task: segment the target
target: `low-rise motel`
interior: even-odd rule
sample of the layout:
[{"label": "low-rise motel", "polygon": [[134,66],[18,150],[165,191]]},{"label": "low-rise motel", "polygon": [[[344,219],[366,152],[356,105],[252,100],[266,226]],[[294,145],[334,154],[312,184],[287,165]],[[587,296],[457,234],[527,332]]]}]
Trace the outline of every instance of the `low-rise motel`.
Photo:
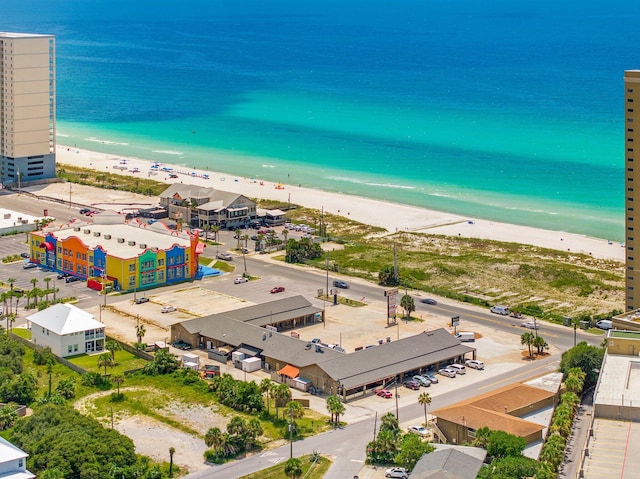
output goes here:
[{"label": "low-rise motel", "polygon": [[51,225],[40,231],[29,233],[30,260],[56,272],[75,276],[87,281],[89,287],[98,290],[104,288],[125,291],[144,289],[191,280],[195,278],[198,271],[198,257],[202,253],[204,245],[198,241],[198,236],[184,231],[173,231],[161,223],[149,225],[134,220],[126,221],[124,215],[107,211],[94,216],[92,224],[75,219],[66,224]]}]

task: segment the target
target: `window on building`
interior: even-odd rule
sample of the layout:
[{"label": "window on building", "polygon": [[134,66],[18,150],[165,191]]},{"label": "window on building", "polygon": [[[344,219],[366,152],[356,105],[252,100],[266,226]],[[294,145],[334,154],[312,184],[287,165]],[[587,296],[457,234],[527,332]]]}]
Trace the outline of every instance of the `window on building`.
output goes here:
[{"label": "window on building", "polygon": [[68,353],[71,353],[72,351],[72,346],[70,345],[68,345]]},{"label": "window on building", "polygon": [[129,272],[135,272],[135,263],[129,265]]},{"label": "window on building", "polygon": [[78,344],[74,344],[73,349],[74,352],[77,352],[78,350]]}]

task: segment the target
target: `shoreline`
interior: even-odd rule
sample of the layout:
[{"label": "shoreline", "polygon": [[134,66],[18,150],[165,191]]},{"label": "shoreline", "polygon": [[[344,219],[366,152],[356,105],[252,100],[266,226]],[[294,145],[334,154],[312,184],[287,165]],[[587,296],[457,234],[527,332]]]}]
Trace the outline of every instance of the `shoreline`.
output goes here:
[{"label": "shoreline", "polygon": [[[367,224],[384,228],[389,232],[402,231],[418,232],[519,243],[553,249],[591,255],[595,258],[607,259],[624,262],[626,248],[620,243],[583,235],[472,218],[434,210],[340,193],[327,192],[298,185],[263,181],[206,170],[198,170],[175,164],[166,164],[178,178],[169,178],[169,171],[159,171],[152,173],[151,167],[156,162],[139,158],[126,157],[61,145],[57,145],[56,152],[57,163],[128,176],[137,176],[171,184],[178,182],[223,190],[251,197],[293,203],[349,218]],[[112,167],[126,167],[126,170]],[[136,167],[139,171],[134,173]]]}]

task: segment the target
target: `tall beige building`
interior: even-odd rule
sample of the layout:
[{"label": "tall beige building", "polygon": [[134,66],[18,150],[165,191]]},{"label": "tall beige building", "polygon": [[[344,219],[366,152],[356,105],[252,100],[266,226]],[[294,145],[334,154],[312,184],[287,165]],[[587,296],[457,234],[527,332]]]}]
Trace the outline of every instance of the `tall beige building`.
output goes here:
[{"label": "tall beige building", "polygon": [[[626,311],[640,309],[640,70],[630,70],[625,72],[624,82],[625,86],[625,199],[626,213],[625,217],[626,237]],[[638,204],[636,204],[636,187],[638,191]],[[638,167],[636,168],[635,158],[639,161]],[[636,245],[636,233],[639,239]],[[638,214],[634,211],[638,207]],[[634,252],[637,247],[639,252]]]},{"label": "tall beige building", "polygon": [[5,183],[16,183],[55,177],[56,74],[55,61],[55,36],[33,34],[0,32],[0,182]]}]

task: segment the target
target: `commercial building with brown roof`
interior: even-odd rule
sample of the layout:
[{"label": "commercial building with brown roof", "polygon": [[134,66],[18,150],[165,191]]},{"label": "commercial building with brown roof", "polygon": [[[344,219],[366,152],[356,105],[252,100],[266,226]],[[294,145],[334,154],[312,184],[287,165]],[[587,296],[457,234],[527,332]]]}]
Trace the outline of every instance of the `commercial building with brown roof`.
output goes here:
[{"label": "commercial building with brown roof", "polygon": [[522,418],[537,411],[557,405],[559,398],[559,381],[555,390],[544,389],[521,383],[510,385],[493,392],[478,396],[432,412],[436,419],[437,426],[447,442],[454,444],[472,442],[478,429],[486,427],[492,430],[500,430],[524,438],[527,444],[542,440],[545,427],[539,424]]}]

